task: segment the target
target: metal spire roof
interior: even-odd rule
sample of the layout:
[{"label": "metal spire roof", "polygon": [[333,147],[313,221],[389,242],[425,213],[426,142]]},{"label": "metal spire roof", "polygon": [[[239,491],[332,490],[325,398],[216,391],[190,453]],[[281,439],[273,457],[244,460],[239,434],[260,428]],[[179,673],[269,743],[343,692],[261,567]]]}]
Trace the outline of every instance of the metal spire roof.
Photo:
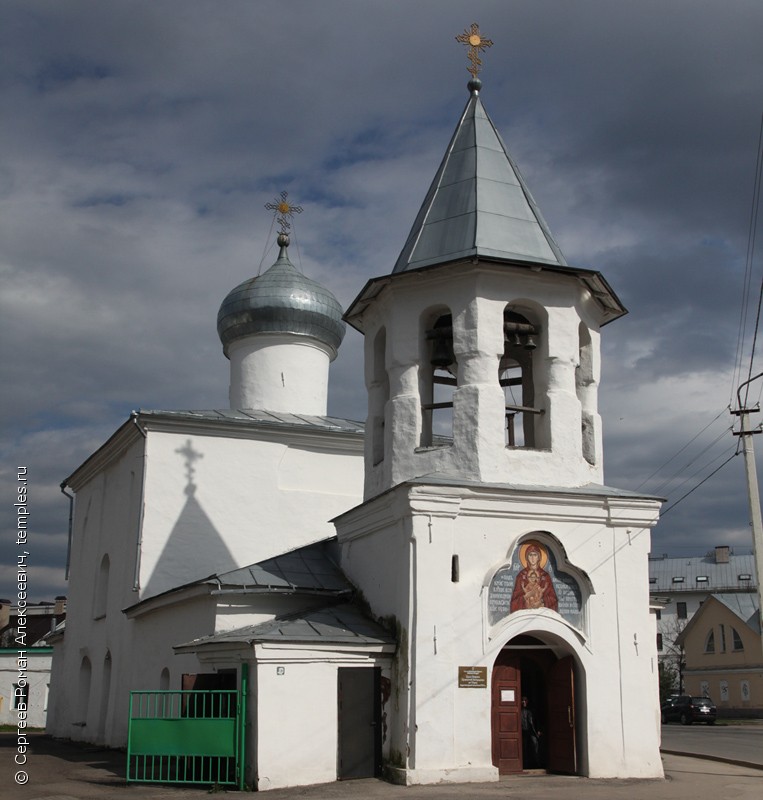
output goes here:
[{"label": "metal spire roof", "polygon": [[479,97],[481,81],[475,77],[468,84],[471,95],[393,271],[397,273],[458,259],[478,256],[502,260],[527,261],[565,267],[567,263],[491,119],[486,112]]}]

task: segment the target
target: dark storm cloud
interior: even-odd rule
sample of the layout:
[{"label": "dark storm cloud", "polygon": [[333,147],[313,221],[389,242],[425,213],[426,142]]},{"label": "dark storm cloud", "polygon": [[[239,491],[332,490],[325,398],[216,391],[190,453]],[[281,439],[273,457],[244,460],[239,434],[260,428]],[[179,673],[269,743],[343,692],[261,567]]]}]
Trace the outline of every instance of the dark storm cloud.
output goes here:
[{"label": "dark storm cloud", "polygon": [[[28,463],[36,485],[37,591],[42,600],[66,590],[62,580],[68,506],[57,485],[122,422],[133,408],[220,408],[227,404],[227,366],[214,330],[217,307],[229,289],[271,263],[275,256],[263,205],[285,188],[306,210],[294,228],[302,269],[329,287],[346,307],[368,278],[390,271],[467,98],[465,56],[453,37],[476,19],[495,44],[484,57],[483,98],[570,263],[601,270],[632,312],[603,330],[603,392],[607,482],[633,489],[713,419],[729,400],[761,104],[763,5],[753,1],[530,0],[460,3],[454,0],[281,2],[174,0],[123,3],[10,1],[3,4],[0,49],[0,87],[7,112],[0,118],[0,251],[3,414],[9,429],[3,444],[4,486],[12,485],[16,464]],[[747,531],[739,458],[668,514],[654,536],[659,549],[699,552],[724,541],[743,548]],[[361,336],[350,330],[332,372],[330,412],[356,419],[365,418]],[[672,464],[643,488],[650,492],[674,469],[691,476],[688,460]],[[716,435],[715,427],[697,442],[697,452]]]}]

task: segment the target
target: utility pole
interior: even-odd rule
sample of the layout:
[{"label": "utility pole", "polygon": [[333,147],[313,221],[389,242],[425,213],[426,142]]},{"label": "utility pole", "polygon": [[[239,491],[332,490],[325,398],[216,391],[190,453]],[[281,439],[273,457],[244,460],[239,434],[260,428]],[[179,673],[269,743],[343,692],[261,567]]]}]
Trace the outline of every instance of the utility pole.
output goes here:
[{"label": "utility pole", "polygon": [[740,385],[737,392],[738,400],[738,409],[730,412],[740,418],[740,430],[733,435],[740,437],[742,442],[747,482],[748,497],[753,540],[753,552],[756,571],[758,599],[759,607],[758,611],[761,628],[763,633],[763,593],[761,587],[761,576],[763,576],[763,521],[761,517],[760,499],[752,435],[761,433],[760,428],[754,430],[749,418],[750,413],[759,413],[759,408],[748,408],[743,406],[741,395],[742,389],[753,381],[761,377],[763,373],[759,374]]}]

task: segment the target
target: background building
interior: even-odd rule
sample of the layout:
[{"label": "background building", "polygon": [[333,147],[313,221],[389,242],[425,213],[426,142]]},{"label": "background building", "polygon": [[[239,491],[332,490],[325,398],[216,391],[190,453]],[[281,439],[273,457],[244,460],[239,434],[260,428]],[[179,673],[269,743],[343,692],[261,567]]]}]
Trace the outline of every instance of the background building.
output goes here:
[{"label": "background building", "polygon": [[716,546],[713,552],[701,557],[669,558],[665,556],[649,556],[649,590],[652,597],[666,599],[658,615],[657,647],[659,656],[675,673],[677,681],[676,690],[681,690],[682,673],[685,657],[682,645],[676,641],[689,622],[708,598],[715,593],[748,595],[752,598],[757,592],[758,586],[753,555],[735,555],[727,545]]},{"label": "background building", "polygon": [[763,717],[763,648],[758,611],[758,599],[756,594],[738,593],[711,594],[678,636],[676,643],[685,653],[684,690],[686,694],[712,697],[716,704],[719,716],[740,717]]},{"label": "background building", "polygon": [[[50,678],[53,649],[47,639],[66,623],[66,599],[60,596],[53,602],[44,602],[27,606],[24,611],[23,640],[19,641],[18,608],[5,600],[0,600],[0,724],[16,726],[20,701],[26,705],[26,725],[32,728],[45,728],[50,688]],[[20,667],[25,676],[20,684]],[[23,651],[23,662],[19,661],[20,651]]]}]

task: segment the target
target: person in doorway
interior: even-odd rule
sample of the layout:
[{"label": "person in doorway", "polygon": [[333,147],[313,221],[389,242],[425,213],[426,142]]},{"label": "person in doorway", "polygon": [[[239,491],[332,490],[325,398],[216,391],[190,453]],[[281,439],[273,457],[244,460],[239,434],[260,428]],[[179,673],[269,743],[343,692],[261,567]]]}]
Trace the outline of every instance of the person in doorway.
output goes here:
[{"label": "person in doorway", "polygon": [[548,608],[554,611],[558,611],[558,599],[550,576],[544,568],[548,556],[543,546],[535,542],[530,542],[520,547],[520,558],[523,568],[516,576],[510,606],[511,613],[522,609],[531,609]]},{"label": "person in doorway", "polygon": [[539,740],[541,733],[536,727],[533,713],[529,706],[528,698],[523,696],[521,700],[521,716],[522,738],[523,748],[522,753],[523,769],[532,769],[540,766],[539,749]]}]

